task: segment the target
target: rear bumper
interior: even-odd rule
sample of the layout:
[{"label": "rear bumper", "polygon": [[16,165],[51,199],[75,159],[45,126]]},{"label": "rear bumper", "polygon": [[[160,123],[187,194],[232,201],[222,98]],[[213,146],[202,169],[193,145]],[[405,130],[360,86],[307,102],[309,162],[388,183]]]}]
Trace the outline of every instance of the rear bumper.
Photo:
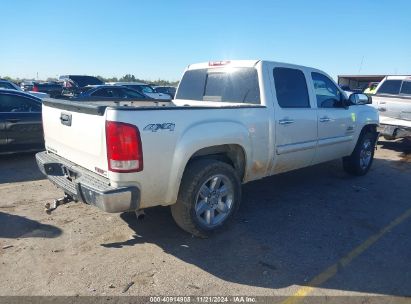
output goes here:
[{"label": "rear bumper", "polygon": [[77,201],[81,201],[87,204],[93,205],[107,212],[112,213],[139,210],[140,193],[139,188],[131,186],[115,188],[109,185],[109,180],[96,174],[52,153],[48,153],[44,151],[36,154],[36,161],[41,172],[52,182]]}]

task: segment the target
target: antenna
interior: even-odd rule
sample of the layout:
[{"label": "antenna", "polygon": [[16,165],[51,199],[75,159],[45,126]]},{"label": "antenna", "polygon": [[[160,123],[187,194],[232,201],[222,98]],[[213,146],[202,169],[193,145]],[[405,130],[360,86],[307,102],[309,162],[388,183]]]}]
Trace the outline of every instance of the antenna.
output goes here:
[{"label": "antenna", "polygon": [[362,56],[362,58],[358,72],[360,75],[360,71],[361,72],[364,60],[364,56]]}]

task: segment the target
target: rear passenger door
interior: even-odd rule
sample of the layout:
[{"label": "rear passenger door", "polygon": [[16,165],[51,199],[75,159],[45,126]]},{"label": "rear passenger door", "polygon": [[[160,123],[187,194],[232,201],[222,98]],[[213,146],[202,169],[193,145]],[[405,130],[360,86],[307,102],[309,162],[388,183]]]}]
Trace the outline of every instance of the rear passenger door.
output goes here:
[{"label": "rear passenger door", "polygon": [[309,93],[306,74],[302,69],[278,66],[271,69],[274,84],[273,88],[275,121],[275,140],[276,146],[273,173],[279,173],[307,166],[311,164],[316,150],[317,138],[317,114]]},{"label": "rear passenger door", "polygon": [[6,141],[0,150],[3,152],[11,152],[33,150],[38,150],[44,147],[41,113],[41,103],[35,100],[18,95],[8,94],[2,94],[0,97],[0,121],[4,121],[3,124],[4,131],[2,133],[6,136]]},{"label": "rear passenger door", "polygon": [[311,72],[312,83],[312,87],[314,91],[318,110],[318,150],[315,158],[314,163],[318,163],[342,157],[351,153],[352,142],[354,138],[356,116],[355,112],[346,107],[344,102],[345,96],[333,81],[324,74],[316,72]]}]

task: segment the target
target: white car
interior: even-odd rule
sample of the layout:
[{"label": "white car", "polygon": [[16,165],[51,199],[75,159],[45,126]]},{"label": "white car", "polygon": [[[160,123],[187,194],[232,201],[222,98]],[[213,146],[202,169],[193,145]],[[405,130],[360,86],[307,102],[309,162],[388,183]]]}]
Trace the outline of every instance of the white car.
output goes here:
[{"label": "white car", "polygon": [[342,159],[344,169],[352,175],[363,175],[368,172],[373,161],[379,119],[377,110],[369,105],[371,98],[363,94],[352,94],[348,99],[335,82],[322,71],[302,66],[259,60],[209,62],[190,65],[183,75],[174,100],[164,105],[141,106],[127,102],[97,102],[71,103],[66,101],[48,100],[43,103],[43,121],[46,151],[36,155],[40,170],[66,194],[62,202],[74,200],[97,206],[107,212],[137,211],[157,205],[171,205],[172,216],[181,228],[197,236],[205,236],[224,225],[239,207],[241,200],[241,184],[276,174],[336,159]]},{"label": "white car", "polygon": [[376,89],[376,93],[373,97],[373,105],[377,108],[380,113],[380,119],[381,125],[380,129],[381,133],[386,139],[407,138],[411,138],[411,75],[406,76],[387,76],[382,80]]},{"label": "white car", "polygon": [[109,82],[108,85],[118,85],[125,86],[131,88],[152,98],[162,100],[170,100],[171,96],[167,94],[161,93],[157,93],[154,88],[147,84],[139,82]]},{"label": "white car", "polygon": [[[0,88],[14,90],[22,92],[24,92],[19,86],[10,81],[6,80],[0,79]],[[46,93],[30,91],[29,92],[25,92],[41,99],[48,98],[50,97],[50,95]]]}]

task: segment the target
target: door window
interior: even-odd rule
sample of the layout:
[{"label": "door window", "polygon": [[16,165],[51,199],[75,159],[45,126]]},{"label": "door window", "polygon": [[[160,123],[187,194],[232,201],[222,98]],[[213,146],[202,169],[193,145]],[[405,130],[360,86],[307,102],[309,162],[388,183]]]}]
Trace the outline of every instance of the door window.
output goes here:
[{"label": "door window", "polygon": [[276,92],[277,99],[278,103],[281,108],[308,108],[310,107],[308,91],[306,81],[304,74],[301,70],[288,68],[275,68],[273,72]]},{"label": "door window", "polygon": [[411,81],[404,81],[401,88],[401,94],[407,95],[411,95]]},{"label": "door window", "polygon": [[3,94],[5,95],[0,95],[0,112],[41,112],[41,103],[22,96]]},{"label": "door window", "polygon": [[134,99],[145,99],[145,96],[134,90],[128,89],[124,88],[126,89],[122,89],[122,93],[121,97],[123,98]]},{"label": "door window", "polygon": [[398,95],[401,87],[402,81],[403,80],[387,80],[385,81],[384,81],[378,90],[377,94],[385,94]]},{"label": "door window", "polygon": [[342,100],[344,97],[341,92],[338,88],[328,77],[324,75],[319,73],[313,72],[312,74],[312,78],[315,92],[317,101],[317,108],[339,108],[343,106]]},{"label": "door window", "polygon": [[100,97],[109,98],[118,97],[117,90],[113,88],[101,88],[92,93],[91,96],[96,97]]}]

